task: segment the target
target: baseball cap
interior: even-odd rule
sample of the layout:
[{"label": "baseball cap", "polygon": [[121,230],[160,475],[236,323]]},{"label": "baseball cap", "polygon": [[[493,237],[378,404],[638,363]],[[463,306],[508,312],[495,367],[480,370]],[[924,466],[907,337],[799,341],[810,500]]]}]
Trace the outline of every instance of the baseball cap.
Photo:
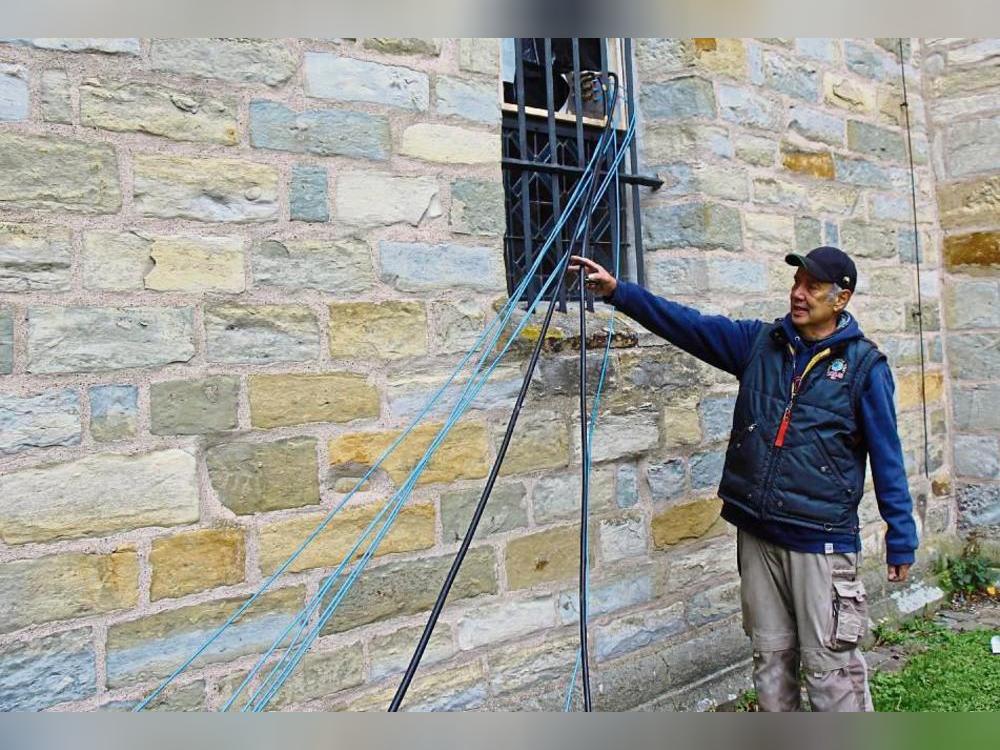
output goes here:
[{"label": "baseball cap", "polygon": [[803,267],[810,275],[819,280],[834,283],[853,292],[857,283],[857,270],[855,264],[847,254],[838,248],[830,246],[821,246],[815,248],[805,255],[792,253],[785,256],[785,260],[789,265]]}]

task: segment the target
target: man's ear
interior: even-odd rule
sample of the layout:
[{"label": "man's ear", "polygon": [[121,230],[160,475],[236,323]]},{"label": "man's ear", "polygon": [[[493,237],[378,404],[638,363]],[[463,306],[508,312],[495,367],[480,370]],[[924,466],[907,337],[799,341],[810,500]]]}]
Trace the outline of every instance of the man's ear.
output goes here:
[{"label": "man's ear", "polygon": [[845,309],[853,295],[853,292],[849,290],[842,290],[838,295],[837,300],[834,305],[835,311],[839,313]]}]

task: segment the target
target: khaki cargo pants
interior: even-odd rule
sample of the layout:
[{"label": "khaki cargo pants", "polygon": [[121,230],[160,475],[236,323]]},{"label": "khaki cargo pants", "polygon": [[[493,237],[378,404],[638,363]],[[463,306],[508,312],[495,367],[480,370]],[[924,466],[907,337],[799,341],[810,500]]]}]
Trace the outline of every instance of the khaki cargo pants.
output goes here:
[{"label": "khaki cargo pants", "polygon": [[865,661],[858,646],[867,629],[868,616],[863,585],[858,574],[859,555],[852,553],[820,554],[793,552],[738,530],[737,551],[741,580],[741,595],[744,629],[753,642],[753,677],[761,711],[800,711],[800,665],[813,711],[872,711]]}]

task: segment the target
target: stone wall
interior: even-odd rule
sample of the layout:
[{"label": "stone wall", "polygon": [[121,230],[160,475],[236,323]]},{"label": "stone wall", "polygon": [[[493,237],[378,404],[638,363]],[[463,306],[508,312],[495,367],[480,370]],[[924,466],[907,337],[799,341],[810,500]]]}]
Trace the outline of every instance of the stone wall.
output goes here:
[{"label": "stone wall", "polygon": [[960,531],[977,531],[1000,555],[1000,367],[1000,42],[994,40],[942,39],[927,45],[924,58],[925,86],[930,104],[928,116],[932,136],[942,243],[945,336],[951,382],[950,399],[955,435],[952,446]]},{"label": "stone wall", "polygon": [[[120,708],[146,693],[273,571],[434,392],[503,299],[503,201],[499,170],[498,47],[496,40],[348,39],[241,40],[16,39],[0,45],[0,485],[0,708]],[[921,88],[922,45],[906,43],[922,223],[933,487],[923,477],[913,248],[895,40],[659,39],[637,41],[643,170],[660,172],[666,185],[642,199],[650,288],[713,311],[769,318],[783,313],[791,270],[779,260],[786,249],[839,241],[861,259],[862,287],[852,308],[893,361],[908,467],[928,550],[953,531],[943,353],[937,323],[938,229]],[[741,630],[732,530],[719,520],[716,496],[737,383],[635,327],[619,325],[596,443],[593,485],[593,679],[599,708],[704,707],[745,687],[749,646]],[[576,507],[579,491],[575,314],[558,318],[489,511],[412,689],[409,706],[426,708],[560,708],[576,645]],[[370,568],[279,697],[280,707],[384,709],[454,552],[498,444],[536,329],[532,328],[434,462]],[[364,526],[431,437],[420,430],[240,623],[224,649],[207,653],[157,704],[173,708],[217,708]],[[871,491],[863,503],[872,594],[884,598],[880,525]],[[918,584],[884,605],[902,611],[934,594]]]}]

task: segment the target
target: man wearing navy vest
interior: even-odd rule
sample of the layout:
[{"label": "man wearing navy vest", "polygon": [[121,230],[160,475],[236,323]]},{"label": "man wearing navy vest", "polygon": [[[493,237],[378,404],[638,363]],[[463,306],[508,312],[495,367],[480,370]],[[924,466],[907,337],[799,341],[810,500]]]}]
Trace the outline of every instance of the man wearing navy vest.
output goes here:
[{"label": "man wearing navy vest", "polygon": [[754,646],[754,682],[762,711],[792,711],[800,709],[800,665],[813,711],[871,711],[866,665],[858,645],[868,626],[865,592],[858,570],[860,549],[858,506],[863,493],[867,457],[870,461],[878,507],[888,527],[885,538],[888,581],[905,582],[918,542],[895,417],[892,376],[885,356],[863,335],[856,320],[845,309],[857,285],[857,269],[848,255],[836,247],[817,247],[806,255],[788,254],[785,261],[796,268],[788,315],[771,323],[706,314],[654,295],[636,284],[617,280],[595,262],[575,256],[571,271],[586,267],[588,288],[650,330],[694,356],[739,378],[740,385],[719,493],[723,501],[722,518],[736,526],[744,627]]}]

